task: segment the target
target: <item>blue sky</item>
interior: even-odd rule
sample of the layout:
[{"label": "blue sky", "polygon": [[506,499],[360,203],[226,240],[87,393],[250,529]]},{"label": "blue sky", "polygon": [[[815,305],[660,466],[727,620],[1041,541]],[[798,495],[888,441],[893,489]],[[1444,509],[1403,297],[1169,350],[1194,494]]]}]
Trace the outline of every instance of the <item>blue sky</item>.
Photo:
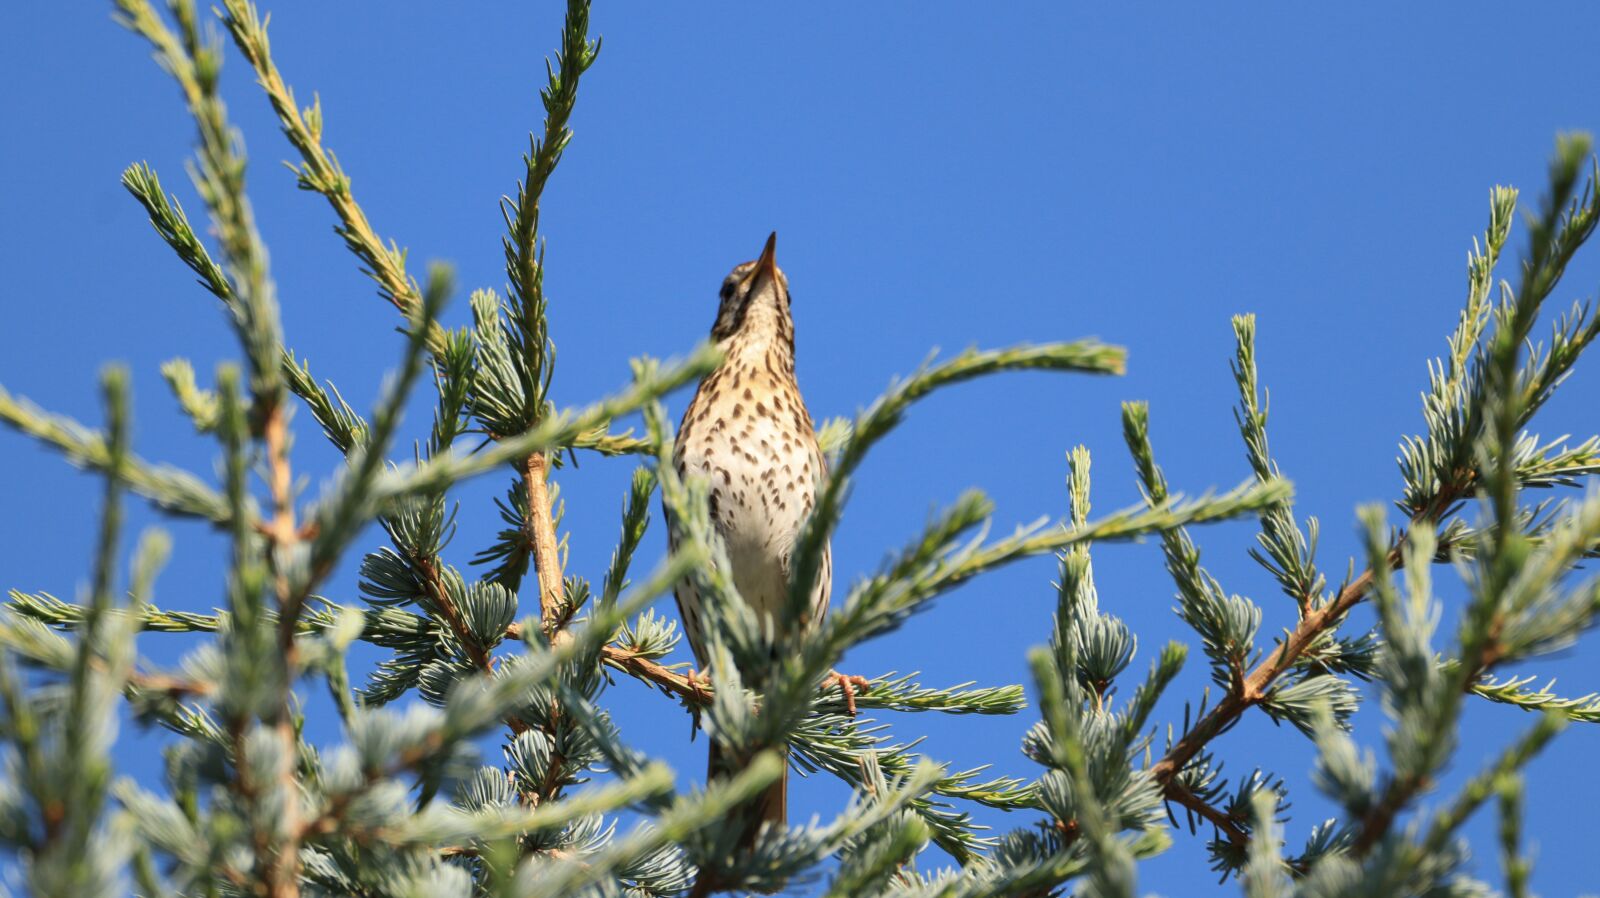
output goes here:
[{"label": "blue sky", "polygon": [[[557,402],[578,405],[624,383],[629,357],[681,353],[709,331],[721,277],[774,230],[795,295],[801,386],[816,417],[852,414],[931,351],[1093,336],[1130,348],[1126,378],[1006,375],[927,400],[867,463],[834,547],[840,583],[870,569],[966,487],[981,486],[997,501],[996,529],[1065,512],[1064,451],[1081,442],[1094,452],[1097,508],[1138,501],[1117,418],[1120,401],[1149,399],[1157,454],[1177,488],[1231,487],[1249,474],[1232,417],[1230,314],[1257,312],[1273,448],[1299,493],[1298,513],[1322,520],[1322,565],[1336,576],[1354,549],[1354,508],[1398,496],[1397,440],[1420,427],[1419,393],[1464,295],[1465,253],[1485,225],[1489,187],[1508,182],[1537,197],[1556,132],[1600,128],[1591,60],[1600,9],[1585,3],[1545,3],[1510,16],[1502,4],[1268,5],[871,4],[833,7],[601,3],[592,22],[605,47],[582,87],[571,146],[544,199]],[[159,241],[116,179],[127,163],[147,159],[199,211],[181,173],[193,133],[173,86],[100,4],[7,4],[0,12],[0,94],[5,346],[0,383],[53,409],[97,422],[96,372],[103,360],[123,359],[135,374],[137,451],[209,473],[214,444],[189,432],[159,380],[159,362],[185,355],[203,375],[234,353],[221,313]],[[429,259],[453,262],[463,289],[449,318],[466,320],[465,288],[503,285],[498,197],[513,189],[528,130],[539,126],[543,57],[559,40],[559,4],[487,5],[273,3],[274,56],[304,102],[320,92],[333,146],[378,232],[409,248],[414,273]],[[360,408],[370,403],[399,352],[395,318],[331,232],[332,214],[276,163],[290,155],[241,59],[229,60],[223,89],[250,148],[252,199],[270,249],[289,342]],[[1041,557],[965,586],[891,637],[860,647],[845,660],[850,672],[921,671],[928,684],[1025,682],[1024,651],[1048,636],[1054,562]],[[2,436],[1,585],[73,597],[85,581],[100,486],[19,437]],[[1534,886],[1553,896],[1594,886],[1590,809],[1600,802],[1600,779],[1570,774],[1600,752],[1600,731],[1576,726],[1531,768],[1527,827],[1538,845]],[[1103,604],[1140,634],[1139,671],[1168,638],[1187,641],[1155,543],[1099,548],[1095,560]],[[588,458],[560,475],[575,571],[598,579],[611,549],[630,462]],[[1233,773],[1266,766],[1292,785],[1291,845],[1330,810],[1307,781],[1313,752],[1303,738],[1256,715],[1215,743]],[[898,736],[928,735],[927,752],[960,768],[991,761],[1004,773],[1033,772],[1015,748],[1031,719],[896,718]],[[608,693],[626,735],[691,778],[702,774],[703,750],[679,709],[631,681]],[[221,603],[221,541],[199,527],[173,524],[179,548],[157,591],[160,605],[199,611]],[[1222,583],[1266,607],[1265,634],[1292,623],[1290,604],[1246,555],[1254,530],[1241,523],[1195,533]],[[1446,786],[1458,783],[1533,718],[1474,703]],[[1175,896],[1206,893],[1203,838],[1178,833],[1173,851],[1141,868],[1141,890]],[[1536,423],[1543,435],[1592,434],[1599,373],[1583,364]],[[462,567],[498,526],[489,500],[504,487],[496,477],[462,492],[461,529],[448,559]],[[1566,656],[1527,666],[1572,694],[1600,688],[1593,637]],[[337,461],[304,414],[294,461],[314,489]],[[126,733],[125,771],[148,782],[158,774],[157,735]],[[794,816],[834,813],[844,791],[816,778],[796,788]],[[1176,721],[1207,680],[1197,652],[1157,714]],[[1499,883],[1491,818],[1472,824],[1479,874]],[[1595,295],[1594,251],[1571,269],[1558,304]],[[1375,701],[1356,720],[1360,741],[1380,748],[1384,720]],[[152,634],[141,645],[155,659],[175,660],[183,640]],[[354,554],[324,592],[354,600]],[[662,551],[658,520],[642,557]],[[1026,822],[989,814],[997,828]]]}]

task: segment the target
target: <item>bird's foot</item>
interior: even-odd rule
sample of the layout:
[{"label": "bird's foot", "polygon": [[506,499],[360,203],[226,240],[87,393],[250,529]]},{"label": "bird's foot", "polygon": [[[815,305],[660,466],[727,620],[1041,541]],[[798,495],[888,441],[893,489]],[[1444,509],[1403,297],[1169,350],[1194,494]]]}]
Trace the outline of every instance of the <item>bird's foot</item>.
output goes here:
[{"label": "bird's foot", "polygon": [[693,668],[689,668],[685,674],[689,696],[698,705],[708,704],[713,696],[708,688],[710,682],[709,676],[704,675]]},{"label": "bird's foot", "polygon": [[846,675],[835,670],[822,679],[822,685],[824,689],[836,686],[840,689],[845,701],[848,715],[852,717],[857,716],[857,709],[855,697],[857,687],[864,689],[870,687],[870,682],[867,678],[857,675]]}]

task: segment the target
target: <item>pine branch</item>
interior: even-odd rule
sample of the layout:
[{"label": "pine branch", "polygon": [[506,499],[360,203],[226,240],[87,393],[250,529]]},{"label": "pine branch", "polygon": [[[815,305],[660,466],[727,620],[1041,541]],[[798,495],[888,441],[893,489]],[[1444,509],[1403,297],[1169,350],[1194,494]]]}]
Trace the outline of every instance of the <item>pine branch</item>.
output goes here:
[{"label": "pine branch", "polygon": [[[198,129],[196,164],[190,173],[209,211],[225,264],[222,269],[211,263],[185,221],[181,227],[165,228],[152,202],[141,196],[161,232],[212,289],[224,271],[235,327],[249,364],[253,432],[263,434],[274,407],[282,403],[284,385],[279,366],[283,340],[274,287],[267,270],[267,253],[256,227],[244,184],[246,164],[241,140],[229,122],[218,89],[222,57],[218,46],[202,38],[192,0],[176,0],[171,7],[178,33],[174,33],[147,0],[115,0],[122,23],[153,45],[159,63],[177,82]],[[124,183],[139,197],[141,182],[152,200],[166,201],[149,167],[132,167],[124,174]]]},{"label": "pine branch", "polygon": [[[111,751],[116,731],[116,697],[133,664],[133,630],[108,616],[114,602],[112,585],[122,521],[123,468],[128,454],[129,417],[126,372],[112,367],[102,375],[102,390],[108,421],[108,466],[89,593],[82,629],[74,646],[60,640],[58,663],[65,676],[28,693],[7,658],[0,666],[0,733],[17,748],[6,753],[8,777],[3,791],[8,819],[3,828],[10,841],[25,848],[27,862],[20,870],[30,892],[108,896],[128,852],[124,845],[109,844],[109,830],[102,818],[112,771]],[[37,825],[28,819],[37,813]]]},{"label": "pine branch", "polygon": [[[1060,551],[1086,542],[1126,540],[1187,525],[1219,521],[1256,511],[1289,495],[1292,487],[1283,481],[1247,484],[1219,496],[1205,495],[1191,501],[1177,496],[1155,507],[1123,509],[1080,526],[1026,527],[1011,536],[985,544],[977,543],[956,548],[951,541],[962,533],[961,529],[936,539],[932,533],[882,573],[854,587],[837,614],[837,635],[831,626],[820,631],[823,639],[864,638],[885,633],[937,596],[983,573],[1027,557]],[[981,521],[986,505],[961,515],[962,520]]]},{"label": "pine branch", "polygon": [[1536,679],[1533,674],[1500,680],[1485,676],[1470,686],[1473,693],[1494,702],[1516,706],[1526,711],[1544,711],[1558,713],[1570,721],[1600,724],[1600,693],[1592,693],[1571,698],[1563,698],[1551,692],[1554,680],[1535,690],[1524,688]]},{"label": "pine branch", "polygon": [[1245,711],[1267,698],[1271,685],[1294,665],[1296,661],[1326,629],[1337,625],[1351,609],[1363,599],[1372,585],[1373,574],[1370,568],[1347,582],[1329,602],[1311,610],[1262,662],[1250,671],[1237,692],[1230,692],[1178,740],[1151,769],[1153,775],[1164,787],[1214,738],[1229,729]]},{"label": "pine branch", "polygon": [[[900,676],[892,672],[869,679],[867,687],[857,687],[854,699],[857,709],[880,709],[901,712],[931,711],[955,714],[1005,715],[1017,713],[1026,707],[1023,686],[1017,685],[970,688],[975,684],[970,681],[943,688],[925,687],[913,681],[917,673]],[[837,684],[829,684],[825,689],[829,697],[815,707],[823,713],[840,713],[846,711],[846,702]]]},{"label": "pine branch", "polygon": [[[1316,521],[1311,522],[1309,539],[1294,520],[1292,503],[1286,501],[1267,508],[1260,516],[1262,531],[1258,538],[1262,551],[1253,551],[1252,555],[1271,572],[1302,612],[1321,596],[1327,580],[1317,569],[1315,562]],[[1232,369],[1240,394],[1240,405],[1235,414],[1251,465],[1258,479],[1265,480],[1281,477],[1277,463],[1271,456],[1266,432],[1267,406],[1261,398],[1255,355],[1255,319],[1253,315],[1240,315],[1233,318],[1236,341],[1236,354]]]},{"label": "pine branch", "polygon": [[[1374,582],[1374,572],[1370,567],[1348,580],[1325,602],[1308,604],[1295,627],[1248,673],[1238,669],[1225,696],[1180,737],[1151,769],[1152,777],[1168,790],[1178,774],[1216,737],[1231,728],[1245,711],[1272,698],[1274,684],[1342,622],[1350,610],[1366,596]],[[1169,564],[1180,584],[1193,583],[1191,601],[1208,601],[1211,596],[1221,595],[1198,566],[1198,553],[1185,535],[1169,530],[1167,545]],[[1147,426],[1140,407],[1124,409],[1130,446],[1141,468],[1147,496],[1154,502],[1165,496],[1165,481],[1150,455]],[[1456,492],[1439,493],[1413,524],[1433,528],[1435,517],[1455,503]],[[1398,566],[1402,560],[1398,549],[1391,549],[1386,556],[1389,565]],[[1180,799],[1169,790],[1169,798]]]},{"label": "pine branch", "polygon": [[[180,259],[200,276],[200,283],[219,299],[236,319],[243,315],[239,298],[221,266],[213,260],[194,230],[176,197],[170,197],[165,193],[155,172],[148,164],[141,163],[129,167],[123,174],[121,182],[146,210],[153,227]],[[337,403],[328,397],[290,350],[279,347],[277,363],[286,386],[304,401],[340,451],[348,453],[364,434],[355,431],[357,416],[336,392]],[[216,394],[196,390],[192,370],[181,359],[163,365],[163,371],[184,409],[194,420],[198,431],[209,432],[216,427]]]},{"label": "pine branch", "polygon": [[[906,712],[929,711],[957,714],[999,715],[1016,713],[1026,705],[1019,685],[971,688],[971,682],[942,688],[926,687],[914,682],[915,674],[899,676],[891,672],[872,679],[856,693],[857,708]],[[694,704],[706,704],[714,694],[714,687],[703,682],[691,684],[683,673],[623,646],[608,643],[601,650],[601,661],[609,667]],[[437,631],[426,618],[393,608],[367,612],[358,639],[390,648],[437,639]],[[26,593],[13,589],[3,609],[67,631],[80,626],[85,606],[65,602],[47,593]],[[142,630],[157,632],[216,632],[226,625],[227,614],[208,615],[164,610],[147,604],[140,607],[138,623]],[[296,622],[297,634],[323,633],[333,627],[343,607],[324,601],[322,608]],[[154,674],[144,685],[149,690],[209,695],[210,685]],[[841,713],[846,705],[836,685],[827,685],[817,706],[818,713]],[[454,623],[446,622],[463,645],[482,653],[456,614]],[[525,636],[521,623],[513,623],[505,629],[504,638],[521,642]],[[473,661],[483,671],[491,669],[485,654],[481,663],[475,653]],[[124,612],[111,611],[113,618]]]},{"label": "pine branch", "polygon": [[1284,874],[1289,864],[1282,858],[1280,828],[1276,819],[1277,805],[1268,795],[1262,793],[1255,796],[1252,805],[1255,836],[1244,848],[1247,860],[1242,876],[1247,898],[1287,898],[1294,893]]},{"label": "pine branch", "polygon": [[215,429],[219,412],[217,408],[218,400],[214,392],[199,387],[192,365],[185,359],[172,359],[162,364],[161,372],[183,412],[191,419],[197,433],[210,433]]},{"label": "pine branch", "polygon": [[930,365],[892,388],[858,416],[830,471],[829,479],[795,544],[792,557],[792,575],[783,631],[792,631],[794,622],[803,618],[819,573],[822,552],[839,520],[852,476],[871,448],[898,424],[911,404],[937,389],[999,371],[1036,369],[1119,375],[1125,368],[1125,350],[1090,341],[978,352],[972,349],[938,365]]},{"label": "pine branch", "polygon": [[[338,826],[339,821],[325,817],[312,835],[338,834],[364,841],[379,841],[398,847],[482,845],[499,839],[564,828],[587,816],[616,811],[670,792],[673,784],[672,770],[658,762],[635,772],[623,780],[580,791],[562,801],[531,808],[494,809],[470,814],[451,808],[436,814],[414,816],[402,826],[371,829],[348,825]],[[455,853],[464,853],[472,848],[452,847]]]},{"label": "pine branch", "polygon": [[1048,649],[1030,651],[1029,659],[1038,691],[1041,713],[1049,732],[1053,766],[1064,771],[1075,814],[1071,819],[1074,825],[1072,841],[1080,837],[1086,840],[1089,851],[1087,873],[1095,894],[1108,897],[1119,895],[1129,898],[1134,894],[1134,871],[1133,858],[1126,845],[1116,838],[1117,827],[1095,790],[1095,783],[1089,773],[1089,759],[1075,701],[1069,703],[1067,688]]},{"label": "pine branch", "polygon": [[[570,448],[594,451],[606,456],[637,455],[648,455],[653,453],[653,444],[647,439],[633,436],[631,430],[620,433],[610,433],[607,424],[602,424],[593,431],[575,438]],[[820,448],[825,455],[833,456],[849,438],[852,431],[851,421],[843,418],[834,418],[820,423],[816,431]]]},{"label": "pine branch", "polygon": [[1513,774],[1501,778],[1496,785],[1499,801],[1501,823],[1500,830],[1503,866],[1506,872],[1508,894],[1513,898],[1530,898],[1528,882],[1531,874],[1532,860],[1521,852],[1522,802],[1523,788],[1521,776]]},{"label": "pine branch", "polygon": [[575,105],[581,76],[596,60],[600,43],[587,40],[589,9],[588,0],[568,0],[561,45],[553,65],[547,61],[547,85],[540,91],[545,113],[543,138],[530,138],[530,149],[523,159],[525,170],[514,201],[506,199],[502,204],[508,231],[503,243],[511,300],[511,319],[517,329],[515,345],[524,368],[524,417],[518,430],[525,430],[536,424],[544,406],[552,371],[553,349],[548,338],[547,303],[543,288],[543,253],[539,231],[542,192],[573,136],[568,123]]},{"label": "pine branch", "polygon": [[[254,4],[245,0],[224,0],[222,18],[235,44],[254,70],[287,138],[301,155],[302,165],[294,167],[300,188],[320,194],[327,200],[341,224],[336,229],[367,274],[378,284],[380,297],[400,311],[408,321],[420,314],[424,299],[417,283],[406,271],[406,253],[391,241],[387,244],[373,229],[351,190],[351,181],[333,153],[322,144],[323,116],[319,97],[305,110],[299,107],[288,84],[271,58],[265,20],[258,13]],[[446,335],[436,322],[431,322],[425,339],[429,348],[435,355],[444,351]]]},{"label": "pine branch", "polygon": [[[515,383],[503,384],[511,391],[503,398],[514,410],[512,416],[486,420],[492,437],[503,438],[534,429],[546,415],[554,352],[548,333],[547,304],[543,286],[543,249],[539,239],[540,201],[545,187],[572,135],[567,123],[574,108],[581,76],[595,60],[600,45],[587,39],[589,5],[587,0],[568,0],[562,40],[554,65],[547,63],[548,82],[541,95],[546,114],[542,139],[532,139],[515,200],[501,203],[509,233],[503,240],[511,303],[495,321],[503,332]],[[525,496],[521,536],[538,578],[541,618],[547,639],[557,639],[571,615],[562,567],[563,559],[547,482],[553,459],[546,451],[532,451],[518,461]],[[526,557],[514,569],[507,569],[499,578],[513,589]]]},{"label": "pine branch", "polygon": [[646,826],[586,857],[560,860],[541,866],[538,878],[528,877],[520,891],[525,898],[563,898],[599,881],[614,871],[660,851],[664,846],[682,843],[691,834],[712,825],[731,810],[755,795],[782,773],[782,761],[769,752],[754,757],[750,764],[734,777],[711,784],[703,793],[680,798]]},{"label": "pine branch", "polygon": [[[14,396],[0,386],[0,419],[20,432],[62,452],[70,464],[98,472],[110,470],[111,455],[105,434],[85,426],[69,417],[43,411],[27,399]],[[222,527],[228,524],[231,513],[224,497],[192,474],[164,464],[153,464],[131,454],[124,462],[125,481],[130,490],[149,499],[158,509],[176,515],[201,518]]]},{"label": "pine branch", "polygon": [[[231,719],[238,792],[258,807],[271,800],[277,803],[275,832],[268,832],[265,821],[253,821],[256,867],[266,893],[274,898],[295,898],[299,893],[298,819],[301,812],[294,766],[298,743],[291,702],[293,684],[300,670],[294,626],[310,583],[297,583],[285,564],[295,556],[301,540],[294,513],[284,381],[280,370],[283,342],[273,286],[267,271],[267,254],[258,233],[244,185],[245,159],[218,92],[219,48],[201,38],[192,2],[180,0],[171,7],[179,33],[175,35],[144,0],[119,0],[125,24],[152,43],[163,66],[178,81],[200,133],[193,177],[212,219],[226,264],[236,328],[250,367],[251,431],[263,441],[273,511],[264,529],[274,550],[266,554],[282,620],[277,633],[276,696]],[[268,800],[254,770],[256,749],[247,756],[249,720],[257,715],[276,732],[276,796]],[[216,273],[195,263],[197,241],[179,229],[164,232],[205,281]],[[248,538],[238,517],[245,506],[235,499],[232,503],[237,543]],[[243,453],[236,432],[229,437],[234,455]],[[229,397],[223,394],[221,420],[231,426],[226,409]],[[152,175],[147,193],[162,197]],[[242,484],[234,485],[235,497],[243,492]],[[154,218],[162,211],[148,204]]]},{"label": "pine branch", "polygon": [[[926,760],[912,752],[917,743],[891,743],[887,726],[837,713],[810,716],[791,732],[792,762],[802,773],[822,769],[858,790],[868,784],[863,775],[863,764],[869,760],[891,777],[905,776]],[[977,781],[985,768],[950,772],[941,764],[938,775],[929,784],[929,795],[913,798],[907,806],[925,824],[934,843],[960,861],[970,861],[994,846],[995,840],[978,835],[985,828],[977,825],[966,810],[959,810],[946,799],[968,801],[1003,810],[1029,809],[1036,806],[1033,791],[1016,778],[1000,777],[985,781]]]},{"label": "pine branch", "polygon": [[373,490],[373,499],[381,508],[414,496],[438,493],[456,483],[537,452],[548,453],[571,446],[575,440],[601,423],[638,410],[661,396],[713,370],[720,361],[720,352],[707,344],[681,362],[662,367],[654,363],[638,363],[635,381],[621,393],[576,411],[563,411],[548,415],[532,430],[497,441],[472,454],[450,453],[418,463],[397,466],[378,481]]},{"label": "pine branch", "polygon": [[[415,555],[409,559],[411,563],[422,576],[424,587],[446,624],[469,656],[474,666],[484,673],[492,672],[492,659],[487,651],[467,626],[443,582],[437,567],[438,560],[435,556]],[[521,638],[519,632],[511,638]],[[508,629],[508,636],[512,636],[512,631]]]}]

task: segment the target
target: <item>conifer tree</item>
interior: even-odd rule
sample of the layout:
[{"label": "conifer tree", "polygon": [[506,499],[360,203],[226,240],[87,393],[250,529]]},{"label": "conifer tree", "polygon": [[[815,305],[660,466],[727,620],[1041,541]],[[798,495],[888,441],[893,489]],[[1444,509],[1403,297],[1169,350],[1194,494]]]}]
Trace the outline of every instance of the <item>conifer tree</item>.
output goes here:
[{"label": "conifer tree", "polygon": [[[1575,490],[1600,469],[1600,439],[1540,441],[1532,421],[1600,331],[1588,305],[1571,306],[1535,337],[1567,264],[1593,233],[1600,210],[1589,138],[1561,137],[1517,262],[1501,266],[1519,194],[1495,188],[1486,232],[1469,253],[1467,297],[1444,356],[1430,363],[1418,434],[1401,437],[1399,518],[1376,506],[1358,511],[1365,553],[1353,560],[1319,558],[1317,520],[1303,518],[1270,450],[1253,317],[1233,319],[1238,426],[1254,474],[1234,489],[1184,498],[1163,475],[1148,407],[1127,403],[1122,423],[1145,503],[1105,513],[1092,508],[1089,450],[1071,449],[1061,521],[990,537],[991,503],[974,491],[937,514],[874,573],[835,591],[835,611],[776,660],[761,649],[707,517],[705,483],[676,476],[663,399],[718,363],[710,344],[670,361],[636,359],[621,391],[594,400],[560,395],[543,282],[540,198],[566,150],[583,74],[598,60],[586,0],[570,0],[521,177],[505,201],[505,288],[472,291],[467,326],[446,324],[453,277],[438,266],[419,279],[367,215],[324,135],[320,104],[303,105],[272,58],[265,18],[248,0],[222,0],[218,40],[190,0],[115,0],[122,21],[173,79],[196,127],[192,185],[206,219],[197,224],[149,164],[129,166],[122,181],[164,242],[230,316],[238,357],[205,379],[182,359],[161,369],[175,400],[222,460],[214,477],[142,458],[130,443],[128,373],[106,369],[103,425],[85,425],[0,388],[0,420],[104,478],[97,548],[81,602],[19,586],[0,609],[0,831],[33,895],[659,896],[769,891],[804,879],[829,896],[1134,896],[1139,863],[1181,838],[1207,838],[1214,871],[1251,896],[1482,895],[1498,889],[1468,875],[1461,825],[1493,800],[1508,895],[1529,894],[1520,805],[1523,769],[1569,723],[1600,723],[1600,696],[1561,696],[1503,668],[1571,645],[1600,611],[1600,582],[1577,569],[1600,545],[1600,496]],[[902,675],[877,676],[853,698],[859,709],[1037,716],[1021,748],[1038,772],[1026,779],[950,769],[846,708],[846,696],[824,680],[848,648],[892,631],[953,587],[1021,558],[1058,556],[1055,622],[1030,655],[1032,686],[926,686]],[[232,52],[250,68],[295,152],[299,187],[326,200],[343,241],[400,319],[399,362],[375,407],[357,410],[286,344],[266,248],[252,218],[243,148],[218,92],[222,58]],[[1020,369],[1115,376],[1125,365],[1121,348],[1089,340],[966,352],[917,368],[853,419],[826,422],[818,433],[832,472],[796,550],[796,571],[815,571],[863,461],[923,396],[954,383]],[[1147,536],[1158,540],[1192,644],[1168,643],[1143,660],[1128,624],[1100,607],[1090,555],[1095,544]],[[123,557],[122,508],[132,498],[225,533],[231,550],[216,614],[162,609],[150,599],[171,539],[151,529]],[[756,757],[748,768],[701,788],[631,747],[606,710],[616,702],[672,701]],[[1244,749],[1227,776],[1213,740],[1256,712],[1298,728],[1317,748],[1316,784],[1341,810],[1326,822],[1291,818],[1284,781]],[[776,779],[784,761],[846,782],[854,795],[830,820],[742,834],[725,813]],[[1203,567],[1196,527],[1243,516],[1260,522],[1254,559],[1291,604],[1293,627],[1263,634],[1264,607],[1221,583]],[[556,478],[582,476],[562,459],[590,452],[637,459],[617,535],[563,532]],[[1428,796],[1456,752],[1462,708],[1479,700],[1533,711],[1526,727],[1456,795]],[[685,577],[707,598],[704,625],[724,656],[707,687],[685,677],[678,625],[651,607]],[[490,546],[455,547],[453,488],[485,475],[506,481],[502,531]],[[320,493],[302,502],[288,451],[293,408],[304,408],[344,459]],[[167,731],[164,783],[149,789],[117,774],[119,721],[127,715]],[[1383,757],[1361,753],[1348,732],[1362,698],[1353,681],[1376,681],[1386,719]],[[1165,717],[1157,705],[1192,652],[1209,668],[1213,691]],[[318,749],[303,739],[303,694],[332,694],[343,742]],[[564,568],[567,541],[615,541],[598,586]],[[1435,572],[1463,579],[1470,597],[1456,632],[1439,635]],[[657,498],[673,511],[675,550],[660,560],[635,558]],[[431,389],[432,421],[416,451],[399,446],[406,402]],[[360,554],[360,598],[319,593],[332,570]],[[358,640],[389,653],[364,682],[351,682],[345,653]],[[185,638],[185,659],[166,670],[140,657],[142,640]],[[1019,827],[990,836],[970,816],[976,806],[1018,811]],[[1348,616],[1363,601],[1376,607],[1378,626],[1363,632]],[[488,734],[501,741],[495,759],[473,749]],[[383,545],[361,544],[369,522],[381,525]],[[752,691],[738,674],[766,664]]]}]

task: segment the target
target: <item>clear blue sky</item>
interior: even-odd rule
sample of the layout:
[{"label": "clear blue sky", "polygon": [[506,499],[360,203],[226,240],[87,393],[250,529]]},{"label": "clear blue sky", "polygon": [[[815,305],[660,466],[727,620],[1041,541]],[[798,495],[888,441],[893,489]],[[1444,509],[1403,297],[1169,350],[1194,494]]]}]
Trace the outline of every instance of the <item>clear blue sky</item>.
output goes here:
[{"label": "clear blue sky", "polygon": [[[1465,253],[1485,223],[1490,185],[1510,182],[1536,197],[1557,131],[1600,128],[1593,57],[1600,7],[1576,2],[1531,5],[1511,16],[1500,3],[1281,5],[858,4],[819,11],[738,4],[600,4],[593,15],[604,51],[582,85],[572,144],[543,204],[558,403],[579,404],[625,382],[629,357],[683,352],[709,331],[719,279],[777,229],[780,259],[794,286],[801,384],[817,417],[853,413],[929,352],[1096,335],[1131,349],[1124,379],[1008,375],[930,399],[868,462],[834,547],[840,581],[870,570],[964,488],[980,485],[998,502],[997,529],[1065,511],[1064,452],[1078,442],[1092,448],[1100,510],[1138,501],[1117,418],[1121,400],[1150,400],[1157,453],[1177,487],[1232,486],[1248,474],[1232,417],[1230,314],[1259,313],[1261,374],[1272,395],[1271,441],[1306,513],[1323,521],[1322,565],[1337,575],[1354,548],[1354,508],[1398,496],[1397,440],[1421,427],[1418,395],[1465,293]],[[193,133],[173,86],[101,3],[6,4],[0,14],[3,321],[0,383],[51,408],[98,422],[95,377],[102,360],[123,359],[135,372],[138,452],[210,473],[214,444],[188,432],[156,373],[161,360],[186,355],[203,375],[234,352],[220,312],[154,234],[116,180],[125,164],[146,159],[200,211],[181,173]],[[454,262],[463,288],[503,285],[498,196],[512,190],[560,19],[559,5],[327,4],[273,3],[274,56],[304,102],[320,91],[332,145],[378,231],[409,248],[414,272],[433,259]],[[294,347],[363,408],[398,355],[396,320],[331,232],[332,214],[277,163],[290,155],[241,59],[230,59],[223,87],[254,159],[250,183]],[[892,636],[854,651],[850,672],[921,671],[929,684],[1024,682],[1023,651],[1047,638],[1055,563],[1043,557],[969,584]],[[14,434],[0,435],[0,585],[73,597],[85,581],[100,485]],[[1600,804],[1600,780],[1589,775],[1600,730],[1578,726],[1531,768],[1528,829],[1539,844],[1534,886],[1555,896],[1594,886],[1592,809]],[[1155,544],[1097,550],[1101,600],[1140,634],[1139,672],[1166,639],[1186,639]],[[611,549],[630,462],[591,458],[561,474],[575,571],[598,579]],[[1307,782],[1313,751],[1301,736],[1254,715],[1215,744],[1234,775],[1263,765],[1293,787],[1292,845],[1330,810]],[[1015,747],[1031,716],[1003,719],[910,717],[893,721],[902,739],[927,732],[933,758],[1032,774]],[[704,748],[677,707],[625,680],[608,693],[626,735],[691,778],[701,776]],[[199,611],[222,603],[220,539],[181,524],[175,559],[157,588],[160,605]],[[1266,606],[1265,634],[1292,622],[1292,608],[1246,554],[1253,528],[1237,524],[1196,533],[1221,582]],[[1141,890],[1179,896],[1208,893],[1202,838],[1179,833],[1171,853],[1142,867]],[[1497,751],[1531,716],[1474,703],[1450,786]],[[1538,421],[1544,435],[1595,433],[1596,365],[1584,364]],[[466,491],[451,560],[462,567],[493,531],[501,477]],[[1600,688],[1593,637],[1568,656],[1528,666],[1572,694]],[[294,461],[315,488],[337,462],[305,414]],[[797,788],[794,815],[833,814],[844,791],[815,778]],[[157,774],[156,737],[125,733],[125,770],[149,783]],[[1176,720],[1207,679],[1197,651],[1158,714]],[[1600,247],[1572,270],[1559,302],[1594,295]],[[1501,882],[1489,817],[1472,825],[1480,875]],[[1381,747],[1382,713],[1373,701],[1356,720],[1361,742]],[[152,634],[142,644],[157,659],[177,658],[182,639]],[[355,555],[325,592],[353,602]],[[642,558],[661,552],[658,520]],[[1028,822],[988,814],[998,828]]]}]

